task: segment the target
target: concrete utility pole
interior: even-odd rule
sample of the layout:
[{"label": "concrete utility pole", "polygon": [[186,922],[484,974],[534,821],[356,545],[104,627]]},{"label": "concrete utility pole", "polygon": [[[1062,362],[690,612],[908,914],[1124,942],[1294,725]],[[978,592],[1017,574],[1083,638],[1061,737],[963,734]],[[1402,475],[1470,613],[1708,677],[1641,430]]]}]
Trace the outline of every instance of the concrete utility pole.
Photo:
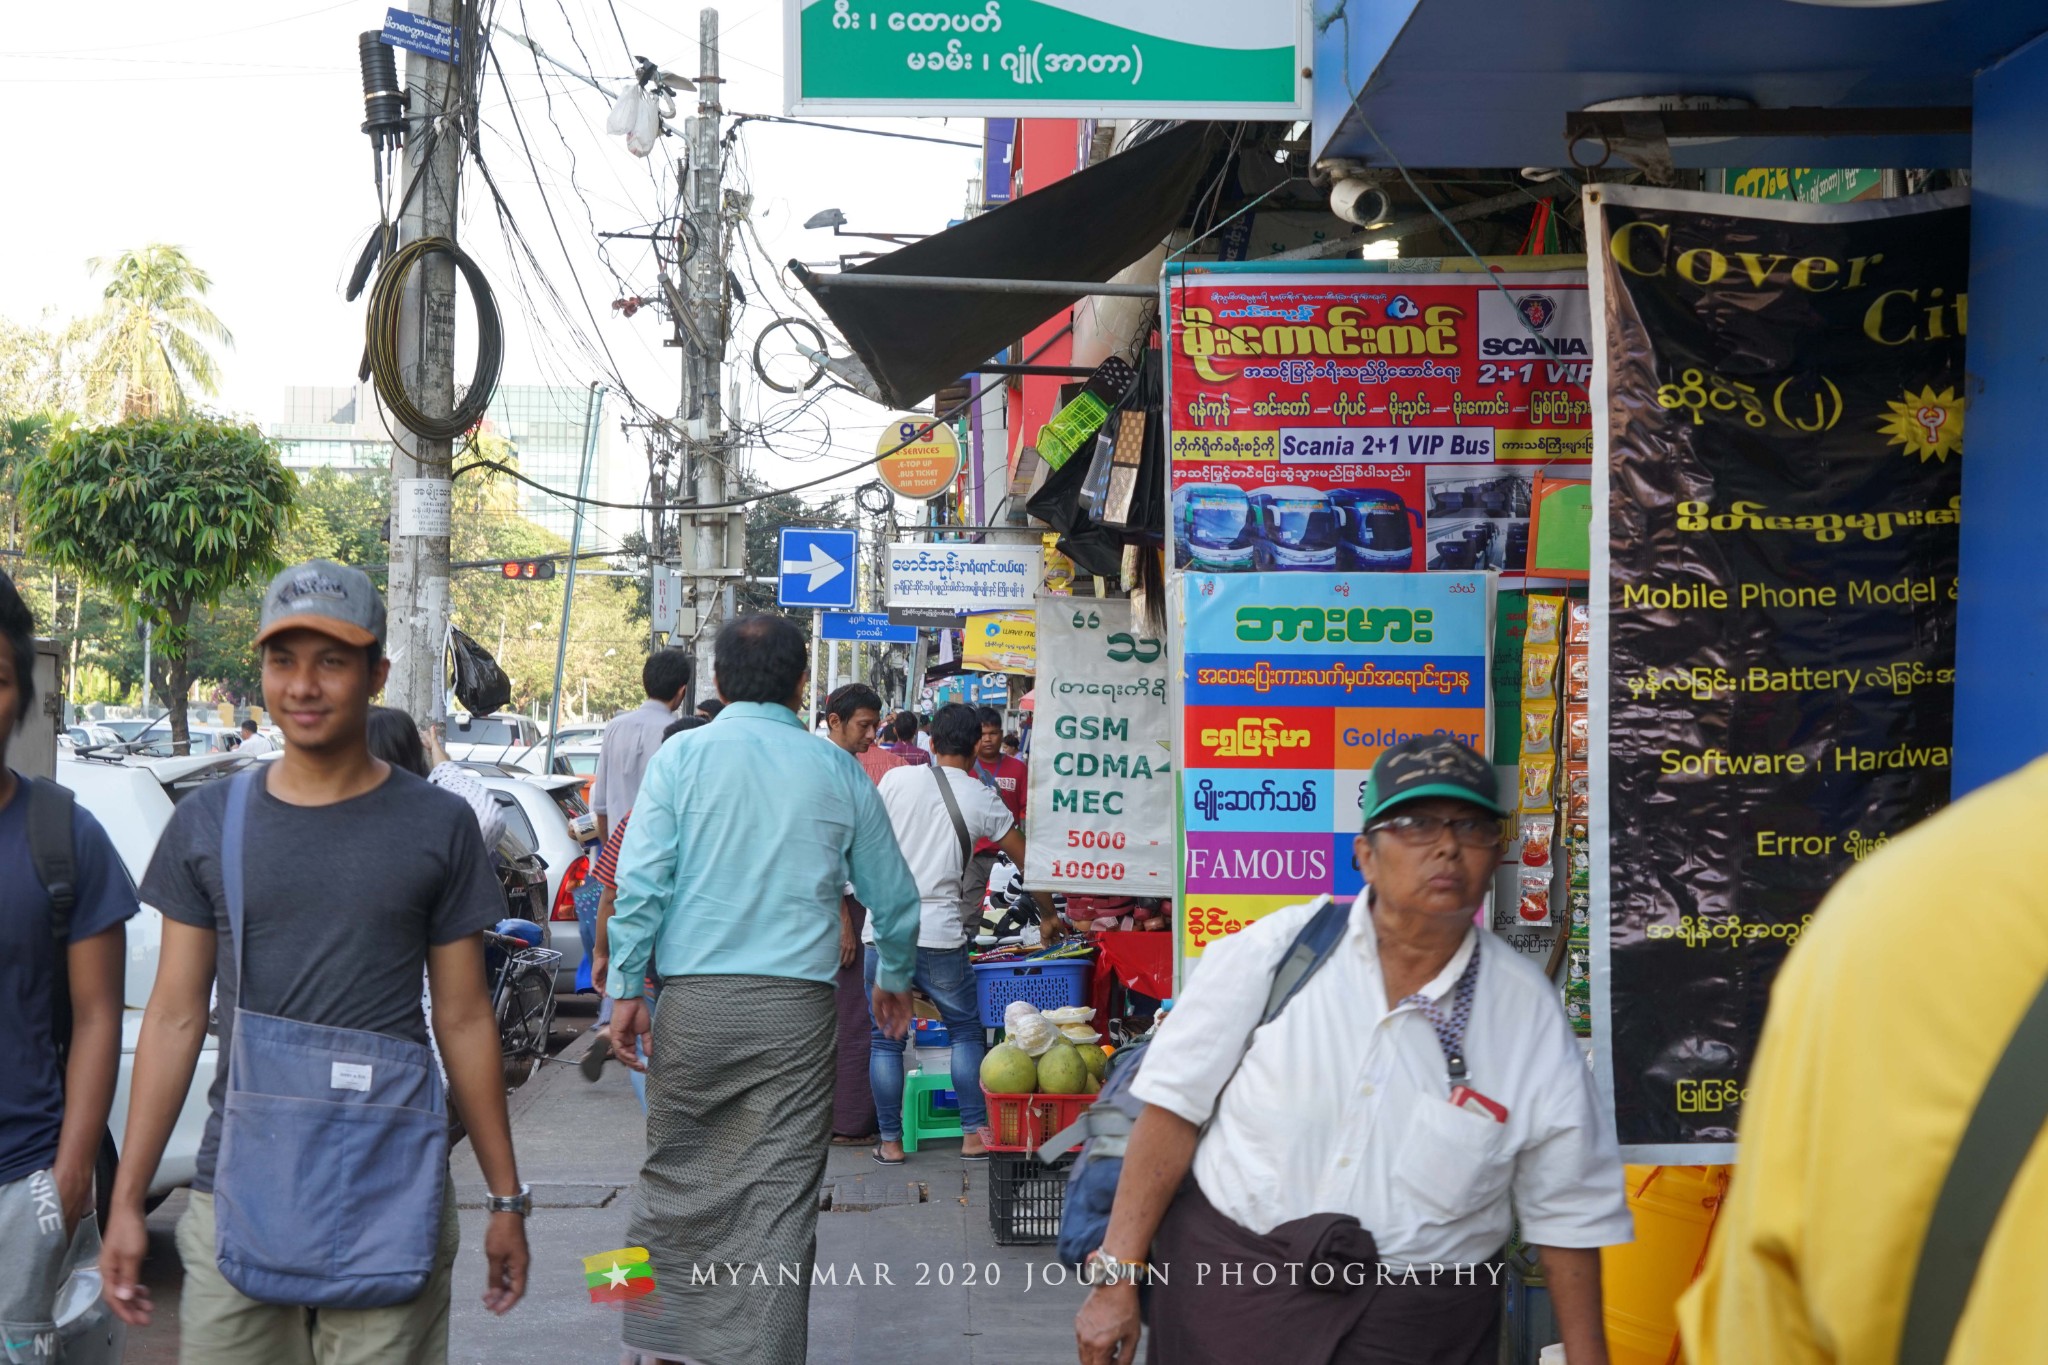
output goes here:
[{"label": "concrete utility pole", "polygon": [[[393,519],[387,601],[390,674],[385,701],[425,725],[445,719],[445,647],[450,617],[449,506],[452,441],[424,438],[407,431],[395,445],[392,460]],[[400,184],[409,184],[417,171],[420,184],[400,220],[401,245],[432,236],[454,238],[460,138],[455,127],[438,121],[457,101],[457,67],[410,51],[405,65],[411,117]],[[407,283],[400,323],[400,369],[415,404],[426,414],[446,413],[454,409],[455,266],[448,256],[436,253],[419,262]],[[410,9],[459,28],[459,0],[411,0]]]},{"label": "concrete utility pole", "polygon": [[[690,313],[685,342],[684,422],[693,492],[700,508],[727,501],[725,436],[722,420],[722,377],[727,337],[725,241],[722,198],[722,118],[718,11],[708,8],[700,11],[700,65],[698,114],[685,124],[691,159],[688,210],[697,230],[699,249],[687,268],[687,301]],[[691,583],[691,601],[697,612],[696,689],[699,696],[713,696],[713,647],[720,623],[722,579],[707,571],[719,567],[725,552],[725,512],[694,514],[694,556],[698,572]]]}]

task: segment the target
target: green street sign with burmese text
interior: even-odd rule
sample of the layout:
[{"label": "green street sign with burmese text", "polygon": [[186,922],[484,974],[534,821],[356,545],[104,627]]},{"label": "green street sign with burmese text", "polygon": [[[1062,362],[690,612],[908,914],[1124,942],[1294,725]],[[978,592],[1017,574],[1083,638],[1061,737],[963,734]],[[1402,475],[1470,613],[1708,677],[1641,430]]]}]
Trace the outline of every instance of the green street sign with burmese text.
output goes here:
[{"label": "green street sign with burmese text", "polygon": [[1248,5],[1239,0],[784,0],[787,112],[884,115],[1307,118],[1311,91],[1309,6],[1306,0]]}]

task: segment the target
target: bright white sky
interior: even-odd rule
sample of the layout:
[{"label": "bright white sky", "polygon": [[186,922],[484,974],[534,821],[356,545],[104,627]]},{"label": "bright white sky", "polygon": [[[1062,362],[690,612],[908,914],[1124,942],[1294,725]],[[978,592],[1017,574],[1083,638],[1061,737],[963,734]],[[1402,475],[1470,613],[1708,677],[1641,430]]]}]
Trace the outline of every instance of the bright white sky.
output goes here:
[{"label": "bright white sky", "polygon": [[[377,214],[356,62],[356,34],[382,25],[383,0],[269,0],[237,6],[193,0],[97,0],[91,5],[12,5],[0,49],[0,127],[10,128],[10,204],[0,220],[0,313],[23,322],[87,313],[99,298],[84,261],[157,241],[179,245],[213,278],[211,303],[236,341],[222,356],[223,408],[265,423],[276,420],[286,385],[351,383],[362,352],[363,304],[342,302],[344,281]],[[486,74],[484,153],[545,270],[587,332],[576,279],[629,386],[651,408],[674,412],[678,352],[660,344],[668,324],[650,309],[627,321],[610,311],[614,297],[658,291],[644,243],[616,243],[609,254],[624,286],[600,258],[595,230],[633,230],[672,205],[674,170],[662,152],[644,162],[603,131],[607,99],[549,67],[543,81],[526,49],[502,37],[496,44],[539,175],[528,167],[503,89]],[[777,396],[753,382],[748,359],[754,329],[791,308],[771,272],[791,256],[815,263],[870,245],[800,228],[812,212],[839,206],[855,229],[934,232],[961,213],[979,158],[975,149],[750,122],[738,142],[768,260],[734,267],[749,298],[731,354],[748,418]],[[630,70],[611,6],[633,50],[684,76],[698,73],[698,9],[655,0],[501,0],[499,25],[527,31],[552,54],[580,67],[579,43],[599,79],[614,87]],[[459,240],[490,272],[510,333],[504,381],[584,385],[600,374],[551,314],[526,317],[487,192],[470,170]],[[781,114],[783,25],[779,0],[731,0],[721,5],[726,110]],[[817,411],[831,419],[832,448],[820,456],[824,427],[815,413],[772,450],[752,453],[755,471],[775,486],[799,481],[873,453],[886,413],[858,399],[835,395]],[[979,143],[979,120],[869,121],[864,125]],[[549,204],[567,247],[566,258],[548,221]]]}]

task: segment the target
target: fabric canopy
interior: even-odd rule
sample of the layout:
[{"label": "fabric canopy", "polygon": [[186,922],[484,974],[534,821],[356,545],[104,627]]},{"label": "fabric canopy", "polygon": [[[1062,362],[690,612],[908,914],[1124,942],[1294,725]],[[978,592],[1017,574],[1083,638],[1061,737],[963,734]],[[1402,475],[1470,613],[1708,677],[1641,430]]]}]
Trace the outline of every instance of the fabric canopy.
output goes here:
[{"label": "fabric canopy", "polygon": [[[1198,122],[1175,125],[1136,146],[939,233],[843,273],[858,276],[944,276],[966,279],[1105,281],[1159,244],[1183,220],[1199,182],[1224,141],[1217,124]],[[1078,295],[970,292],[920,287],[831,288],[834,275],[817,275],[794,261],[790,266],[821,305],[875,380],[887,405],[906,410],[964,375],[1078,300]]]}]

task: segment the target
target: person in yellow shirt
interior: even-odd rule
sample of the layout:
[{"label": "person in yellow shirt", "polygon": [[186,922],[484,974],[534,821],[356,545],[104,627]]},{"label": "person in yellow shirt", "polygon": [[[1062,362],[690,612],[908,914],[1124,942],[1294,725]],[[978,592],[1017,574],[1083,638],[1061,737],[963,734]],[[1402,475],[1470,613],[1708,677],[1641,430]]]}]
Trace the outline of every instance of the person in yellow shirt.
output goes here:
[{"label": "person in yellow shirt", "polygon": [[[1678,1304],[1685,1358],[1692,1365],[1893,1365],[1931,1213],[1965,1129],[2008,1042],[2048,975],[2048,889],[2032,856],[2048,823],[2048,758],[1945,809],[1857,867],[1835,887],[1777,978],[1741,1118],[1739,1163],[1700,1279]],[[1946,1365],[2006,1365],[2048,1357],[2048,1143],[2034,1142],[1987,1240]]]}]

